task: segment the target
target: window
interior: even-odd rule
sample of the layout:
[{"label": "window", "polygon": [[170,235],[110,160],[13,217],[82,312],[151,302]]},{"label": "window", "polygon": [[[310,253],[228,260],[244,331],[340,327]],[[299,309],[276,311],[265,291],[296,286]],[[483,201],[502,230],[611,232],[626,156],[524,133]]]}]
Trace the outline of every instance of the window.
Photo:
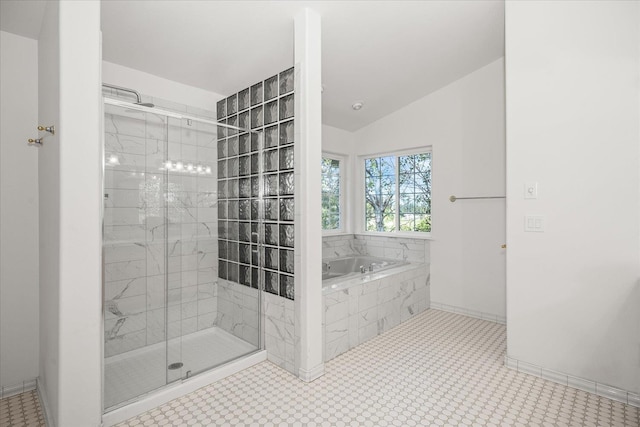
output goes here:
[{"label": "window", "polygon": [[341,159],[329,157],[323,154],[321,173],[322,215],[322,230],[328,230],[337,231],[342,229],[342,212],[341,205],[342,205]]},{"label": "window", "polygon": [[365,230],[383,232],[431,232],[431,152],[423,152],[422,153],[398,156],[392,155],[364,159],[365,182]]}]

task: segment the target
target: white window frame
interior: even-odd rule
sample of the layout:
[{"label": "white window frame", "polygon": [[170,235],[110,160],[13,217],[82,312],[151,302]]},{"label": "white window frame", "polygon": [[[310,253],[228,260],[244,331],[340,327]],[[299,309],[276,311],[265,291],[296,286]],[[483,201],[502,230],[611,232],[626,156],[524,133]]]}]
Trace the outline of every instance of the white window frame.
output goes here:
[{"label": "white window frame", "polygon": [[[364,188],[365,184],[365,160],[373,158],[391,156],[398,157],[416,154],[431,153],[431,165],[433,174],[433,150],[432,146],[424,146],[404,150],[400,150],[370,153],[359,155],[357,159],[358,167],[358,196],[357,198],[359,205],[357,210],[359,215],[357,233],[363,235],[371,235],[391,237],[399,237],[431,239],[433,230],[433,222],[432,225],[432,231],[428,232],[410,231],[401,231],[397,229],[393,231],[370,231],[366,230],[366,196]],[[395,213],[397,222],[399,217],[399,179],[395,179],[395,193],[397,201]],[[432,192],[431,207],[433,216],[433,190]],[[396,170],[396,178],[398,172]]]},{"label": "white window frame", "polygon": [[322,154],[322,159],[326,158],[339,161],[340,185],[339,209],[340,215],[339,220],[340,228],[329,230],[322,229],[323,236],[338,235],[347,233],[347,221],[348,217],[347,213],[348,209],[346,202],[347,198],[346,194],[347,168],[348,156],[342,154],[323,151]]}]

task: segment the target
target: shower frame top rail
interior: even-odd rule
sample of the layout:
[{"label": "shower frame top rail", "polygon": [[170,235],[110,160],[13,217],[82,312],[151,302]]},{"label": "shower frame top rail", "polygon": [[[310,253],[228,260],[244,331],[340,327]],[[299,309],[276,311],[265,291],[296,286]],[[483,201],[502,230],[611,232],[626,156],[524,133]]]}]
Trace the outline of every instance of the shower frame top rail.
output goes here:
[{"label": "shower frame top rail", "polygon": [[218,126],[243,132],[257,133],[256,131],[226,124],[211,120],[178,112],[170,111],[155,107],[149,107],[129,102],[111,98],[105,96],[104,99],[105,104],[113,105],[144,112],[162,115],[182,120],[182,119],[191,120],[197,122]]}]

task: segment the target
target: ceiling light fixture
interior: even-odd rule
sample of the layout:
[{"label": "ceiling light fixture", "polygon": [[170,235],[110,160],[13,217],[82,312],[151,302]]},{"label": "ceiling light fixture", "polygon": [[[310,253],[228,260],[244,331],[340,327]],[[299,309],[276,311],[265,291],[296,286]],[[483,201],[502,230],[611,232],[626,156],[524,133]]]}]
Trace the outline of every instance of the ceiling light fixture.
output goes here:
[{"label": "ceiling light fixture", "polygon": [[363,108],[363,102],[361,101],[357,101],[352,105],[352,109],[356,111],[357,111]]}]

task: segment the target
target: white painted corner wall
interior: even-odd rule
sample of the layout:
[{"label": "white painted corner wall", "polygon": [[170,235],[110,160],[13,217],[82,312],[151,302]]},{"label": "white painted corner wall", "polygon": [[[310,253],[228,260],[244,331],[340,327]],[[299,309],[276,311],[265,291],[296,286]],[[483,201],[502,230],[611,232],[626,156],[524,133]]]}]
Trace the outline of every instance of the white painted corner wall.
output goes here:
[{"label": "white painted corner wall", "polygon": [[47,5],[38,45],[39,96],[38,121],[43,124],[56,126],[56,134],[46,137],[39,151],[38,176],[39,180],[40,274],[40,382],[50,420],[54,426],[99,426],[101,422],[101,361],[102,357],[101,300],[101,235],[100,212],[102,201],[100,184],[101,158],[101,93],[100,2],[50,1]]},{"label": "white painted corner wall", "polygon": [[[354,171],[358,178],[361,172],[358,156],[430,146],[433,150],[432,183],[431,301],[504,320],[505,316],[505,250],[500,247],[505,241],[505,203],[504,199],[449,201],[449,196],[503,196],[505,192],[504,76],[504,60],[501,58],[367,126],[354,133]],[[356,187],[351,202],[356,232],[363,229],[363,196],[358,179],[351,184]],[[325,136],[325,145],[330,143]]]},{"label": "white painted corner wall", "polygon": [[[636,393],[640,390],[640,3],[620,1],[597,2],[576,1],[572,2],[506,2],[507,195],[507,245],[508,312],[507,351],[510,358]],[[524,217],[529,214],[544,215],[544,233],[524,233]],[[524,200],[524,181],[538,181],[538,200]]]},{"label": "white painted corner wall", "polygon": [[36,40],[1,31],[0,36],[0,145],[0,353],[0,390],[5,390],[36,379],[39,373],[38,360],[39,346],[38,227],[38,150],[27,145],[27,138],[37,138],[38,114],[38,48]]}]

